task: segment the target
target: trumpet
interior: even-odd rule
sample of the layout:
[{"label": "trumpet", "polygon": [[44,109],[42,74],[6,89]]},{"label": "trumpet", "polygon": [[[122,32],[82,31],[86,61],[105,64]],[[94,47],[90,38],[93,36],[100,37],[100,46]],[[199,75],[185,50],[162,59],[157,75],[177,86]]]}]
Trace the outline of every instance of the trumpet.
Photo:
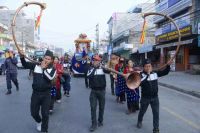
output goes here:
[{"label": "trumpet", "polygon": [[139,73],[135,71],[136,72],[133,72],[126,74],[121,73],[111,68],[105,67],[106,66],[101,66],[102,68],[114,73],[121,76],[125,78],[127,87],[132,90],[134,90],[140,86],[141,81],[141,77]]}]

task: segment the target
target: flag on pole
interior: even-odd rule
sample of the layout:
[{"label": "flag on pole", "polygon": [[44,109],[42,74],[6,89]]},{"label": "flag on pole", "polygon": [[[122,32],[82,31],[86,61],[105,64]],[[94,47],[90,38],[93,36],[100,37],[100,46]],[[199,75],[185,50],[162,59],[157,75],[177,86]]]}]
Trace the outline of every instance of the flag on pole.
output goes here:
[{"label": "flag on pole", "polygon": [[142,31],[140,39],[140,43],[143,44],[144,44],[146,33],[146,20],[144,20]]},{"label": "flag on pole", "polygon": [[39,16],[37,18],[35,25],[35,30],[37,30],[37,29],[40,25],[41,21],[42,13],[43,10],[41,10]]}]

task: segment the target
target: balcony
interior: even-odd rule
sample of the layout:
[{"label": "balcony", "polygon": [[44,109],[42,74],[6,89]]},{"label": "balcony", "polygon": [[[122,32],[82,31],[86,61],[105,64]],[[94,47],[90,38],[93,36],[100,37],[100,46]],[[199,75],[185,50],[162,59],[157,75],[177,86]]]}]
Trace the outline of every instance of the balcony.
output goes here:
[{"label": "balcony", "polygon": [[[192,6],[192,0],[182,0],[173,5],[171,5],[169,4],[169,0],[165,0],[163,1],[157,5],[156,6],[156,12],[162,13],[164,14],[168,14],[166,15],[171,16],[185,9],[187,9],[187,8]],[[159,22],[164,20],[164,17],[160,16],[155,16],[153,20],[154,20],[154,23],[159,23]]]}]

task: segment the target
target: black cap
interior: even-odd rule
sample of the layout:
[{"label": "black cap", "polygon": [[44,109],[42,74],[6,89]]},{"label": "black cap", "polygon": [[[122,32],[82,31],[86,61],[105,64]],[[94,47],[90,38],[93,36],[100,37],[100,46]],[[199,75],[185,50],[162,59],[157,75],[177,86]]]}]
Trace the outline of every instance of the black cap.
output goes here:
[{"label": "black cap", "polygon": [[116,53],[112,53],[112,55],[114,55],[120,57],[120,54]]},{"label": "black cap", "polygon": [[53,60],[53,52],[49,50],[46,50],[45,56],[50,56]]},{"label": "black cap", "polygon": [[145,59],[143,63],[143,66],[147,64],[151,64],[151,60],[149,59]]}]

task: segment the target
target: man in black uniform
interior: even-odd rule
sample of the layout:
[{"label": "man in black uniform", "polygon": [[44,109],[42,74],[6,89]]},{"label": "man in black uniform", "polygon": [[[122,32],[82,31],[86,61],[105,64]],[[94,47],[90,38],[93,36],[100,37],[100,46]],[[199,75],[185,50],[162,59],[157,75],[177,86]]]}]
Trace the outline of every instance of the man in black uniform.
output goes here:
[{"label": "man in black uniform", "polygon": [[[53,54],[51,51],[47,50],[41,63],[42,64],[37,64],[30,62],[26,62],[23,55],[21,55],[21,62],[24,67],[24,68],[33,70],[33,82],[32,86],[33,90],[31,100],[31,114],[34,119],[37,123],[37,130],[43,132],[48,132],[48,126],[49,114],[49,110],[51,99],[51,83],[54,78],[56,74],[56,70],[53,67]],[[41,111],[42,119],[39,112],[41,107]]]},{"label": "man in black uniform", "polygon": [[97,105],[97,100],[99,104],[99,111],[98,124],[99,128],[101,126],[103,126],[103,119],[105,103],[105,94],[106,82],[105,73],[108,73],[108,71],[101,68],[100,65],[101,59],[98,54],[93,57],[93,64],[91,68],[89,70],[87,75],[89,79],[89,84],[91,89],[90,98],[91,116],[92,124],[90,128],[90,131],[93,132],[97,127],[96,111]]},{"label": "man in black uniform", "polygon": [[148,59],[146,59],[143,64],[143,70],[141,73],[141,85],[140,85],[142,90],[141,93],[141,102],[140,100],[141,107],[139,112],[138,119],[137,127],[140,128],[142,127],[142,123],[143,117],[147,109],[149,104],[151,105],[153,116],[153,133],[159,133],[159,106],[158,89],[158,77],[160,77],[168,74],[170,70],[170,65],[172,62],[170,61],[168,62],[166,67],[164,70],[160,71],[153,71],[152,68],[151,61]]}]

